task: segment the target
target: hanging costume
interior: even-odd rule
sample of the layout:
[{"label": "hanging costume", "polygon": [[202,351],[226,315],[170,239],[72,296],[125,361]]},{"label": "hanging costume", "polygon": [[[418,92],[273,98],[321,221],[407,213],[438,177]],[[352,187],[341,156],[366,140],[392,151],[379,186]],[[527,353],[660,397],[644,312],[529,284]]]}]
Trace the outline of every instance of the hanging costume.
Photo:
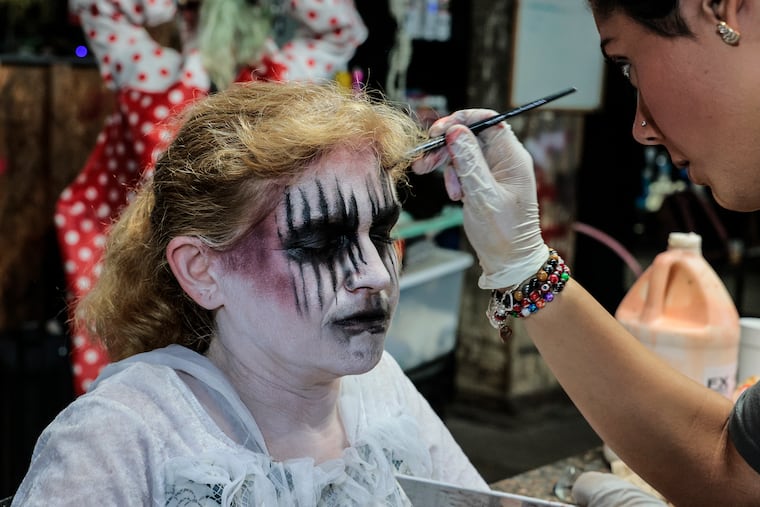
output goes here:
[{"label": "hanging costume", "polygon": [[[168,120],[194,100],[208,94],[212,85],[197,48],[190,45],[181,52],[162,46],[153,39],[146,28],[174,21],[177,13],[174,0],[70,0],[70,10],[81,24],[91,49],[95,54],[103,80],[116,96],[116,110],[108,116],[82,172],[62,193],[56,205],[55,220],[70,302],[74,302],[88,291],[97,279],[108,226],[116,218],[141,180],[149,174],[162,148],[171,141],[172,135]],[[357,48],[367,38],[367,30],[351,0],[295,0],[282,2],[282,9],[293,25],[289,40],[279,48],[271,36],[265,41],[259,60],[238,70],[237,80],[316,80],[332,78],[335,72],[345,67]],[[108,360],[105,351],[81,328],[75,326],[72,330],[72,365],[76,394],[83,394]],[[205,0],[231,2],[234,0]]]}]

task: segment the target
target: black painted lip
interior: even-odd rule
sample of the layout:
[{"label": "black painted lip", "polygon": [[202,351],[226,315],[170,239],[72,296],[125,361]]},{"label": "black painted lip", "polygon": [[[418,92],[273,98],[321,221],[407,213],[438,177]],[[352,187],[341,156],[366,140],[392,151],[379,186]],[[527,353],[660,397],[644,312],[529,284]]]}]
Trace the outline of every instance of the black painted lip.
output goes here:
[{"label": "black painted lip", "polygon": [[372,333],[379,333],[387,331],[390,323],[390,316],[387,312],[380,310],[370,310],[349,315],[344,318],[338,319],[333,322],[333,325],[337,326],[345,330],[349,330],[357,332],[361,332],[366,331]]}]

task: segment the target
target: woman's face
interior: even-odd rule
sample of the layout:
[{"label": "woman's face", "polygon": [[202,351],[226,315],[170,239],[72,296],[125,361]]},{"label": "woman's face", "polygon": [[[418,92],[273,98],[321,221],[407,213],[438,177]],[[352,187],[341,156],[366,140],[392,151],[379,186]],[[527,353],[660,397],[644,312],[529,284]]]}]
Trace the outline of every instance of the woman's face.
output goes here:
[{"label": "woman's face", "polygon": [[760,55],[754,34],[746,33],[737,47],[724,43],[716,32],[717,20],[701,1],[685,0],[681,2],[682,15],[695,36],[668,38],[652,33],[623,14],[615,13],[606,18],[596,18],[603,53],[627,75],[637,92],[637,108],[633,123],[633,136],[639,143],[664,146],[676,167],[688,169],[689,179],[698,184],[709,186],[718,202],[729,209],[744,211],[760,209],[760,186],[757,181],[757,171],[760,167],[760,86]]},{"label": "woman's face", "polygon": [[261,197],[279,199],[279,203],[271,214],[253,229],[233,250],[224,254],[222,285],[226,302],[217,312],[218,337],[225,348],[248,368],[273,368],[274,373],[309,376],[308,382],[367,372],[380,360],[385,336],[398,300],[398,261],[390,236],[400,210],[393,183],[370,150],[359,152],[338,150],[318,161],[282,195]]}]

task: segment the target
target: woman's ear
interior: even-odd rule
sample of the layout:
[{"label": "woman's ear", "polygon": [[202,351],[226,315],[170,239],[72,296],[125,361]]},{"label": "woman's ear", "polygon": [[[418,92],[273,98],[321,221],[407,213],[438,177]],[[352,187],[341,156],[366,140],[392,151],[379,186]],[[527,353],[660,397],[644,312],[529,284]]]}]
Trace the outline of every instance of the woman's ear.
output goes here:
[{"label": "woman's ear", "polygon": [[172,239],[167,246],[166,255],[168,263],[175,277],[186,294],[199,305],[208,310],[213,310],[221,306],[221,293],[213,267],[214,258],[210,253],[208,248],[198,237],[180,236]]},{"label": "woman's ear", "polygon": [[739,20],[739,12],[743,6],[744,0],[703,0],[703,9],[708,15],[712,16],[715,24],[722,21],[735,30],[740,31]]}]

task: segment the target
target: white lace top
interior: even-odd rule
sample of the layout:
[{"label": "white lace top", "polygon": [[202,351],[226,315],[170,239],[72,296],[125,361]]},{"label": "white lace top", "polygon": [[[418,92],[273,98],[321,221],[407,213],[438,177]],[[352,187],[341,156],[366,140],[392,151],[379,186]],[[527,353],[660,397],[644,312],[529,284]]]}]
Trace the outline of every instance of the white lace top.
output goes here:
[{"label": "white lace top", "polygon": [[[351,445],[340,458],[316,464],[310,457],[277,462],[270,457],[255,421],[222,373],[206,358],[183,347],[174,345],[108,365],[89,391],[64,410],[42,434],[36,446],[29,471],[14,498],[13,505],[36,506],[68,505],[267,506],[385,506],[408,505],[408,501],[394,479],[394,472],[436,479],[478,489],[489,489],[436,414],[387,352],[372,372],[342,378],[339,410]],[[223,432],[179,375],[178,370],[198,381],[222,413],[229,427]]]}]

